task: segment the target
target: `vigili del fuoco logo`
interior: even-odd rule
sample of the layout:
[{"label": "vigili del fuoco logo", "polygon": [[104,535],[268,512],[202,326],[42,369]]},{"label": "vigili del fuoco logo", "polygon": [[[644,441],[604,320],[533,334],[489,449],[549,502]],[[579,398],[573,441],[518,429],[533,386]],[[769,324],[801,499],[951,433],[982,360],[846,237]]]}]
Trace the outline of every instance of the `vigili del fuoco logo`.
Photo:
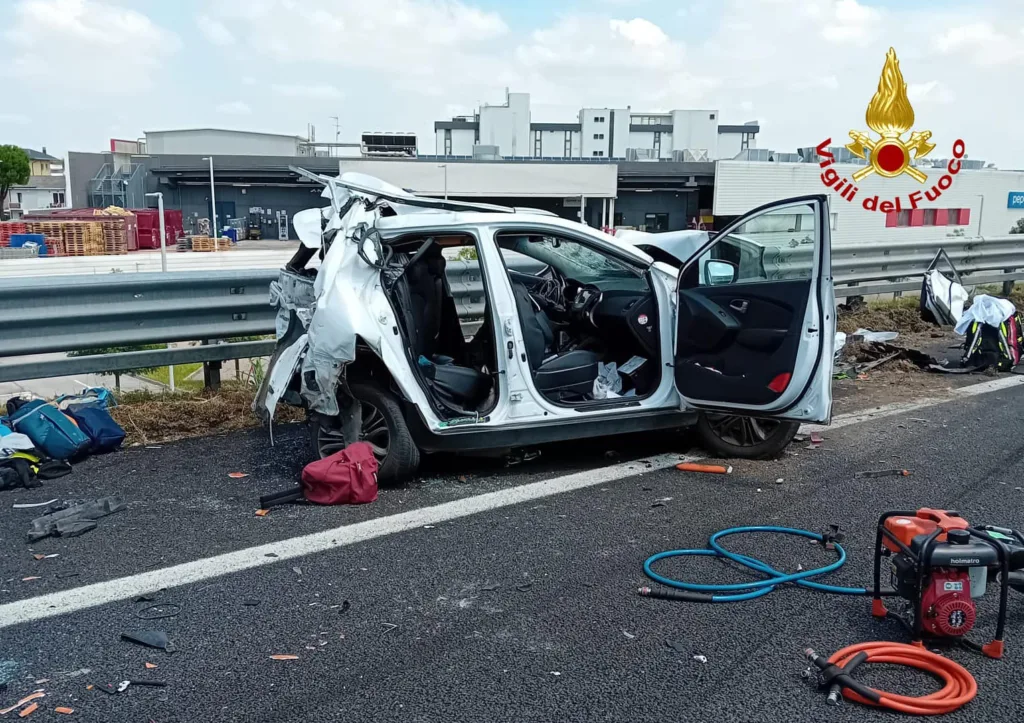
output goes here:
[{"label": "vigili del fuoco logo", "polygon": [[[868,165],[854,172],[851,179],[843,177],[831,166],[835,161],[833,154],[828,151],[833,139],[827,139],[815,148],[820,160],[822,182],[849,202],[853,202],[860,190],[856,184],[871,176],[894,178],[905,174],[928,187],[929,175],[911,163],[928,155],[937,146],[930,142],[932,131],[912,131],[915,115],[907,94],[907,85],[901,73],[895,49],[889,48],[877,89],[867,108],[865,119],[867,125],[875,134],[852,129],[849,134],[853,141],[845,146],[851,153],[867,161]],[[927,188],[909,193],[906,197],[896,196],[890,200],[880,200],[879,194],[863,198],[862,205],[865,210],[887,213],[917,208],[926,200],[934,203],[950,186],[961,169],[961,160],[965,155],[965,142],[959,138],[952,145],[952,157],[941,176]]]}]

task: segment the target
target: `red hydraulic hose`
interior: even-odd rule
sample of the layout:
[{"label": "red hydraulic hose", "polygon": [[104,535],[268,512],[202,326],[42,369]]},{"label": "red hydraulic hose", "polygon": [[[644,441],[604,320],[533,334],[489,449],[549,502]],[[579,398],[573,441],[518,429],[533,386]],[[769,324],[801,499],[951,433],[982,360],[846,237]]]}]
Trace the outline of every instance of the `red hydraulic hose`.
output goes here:
[{"label": "red hydraulic hose", "polygon": [[[845,697],[852,701],[914,715],[937,715],[953,712],[973,699],[977,693],[977,683],[968,671],[958,663],[914,645],[885,642],[869,642],[849,646],[837,652],[826,661],[809,649],[807,655],[821,670],[825,680],[843,688]],[[945,685],[937,692],[922,697],[904,696],[868,687],[855,681],[851,675],[856,667],[864,662],[902,665],[923,670],[943,680]]]}]

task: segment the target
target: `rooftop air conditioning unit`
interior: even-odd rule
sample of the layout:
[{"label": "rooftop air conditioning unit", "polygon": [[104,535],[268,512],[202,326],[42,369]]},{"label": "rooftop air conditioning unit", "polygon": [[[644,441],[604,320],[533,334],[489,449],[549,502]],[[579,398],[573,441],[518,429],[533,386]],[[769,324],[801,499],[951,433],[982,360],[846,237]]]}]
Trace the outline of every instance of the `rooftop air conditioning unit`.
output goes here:
[{"label": "rooftop air conditioning unit", "polygon": [[688,162],[709,162],[709,153],[707,149],[684,149],[682,152],[683,156],[682,160]]}]

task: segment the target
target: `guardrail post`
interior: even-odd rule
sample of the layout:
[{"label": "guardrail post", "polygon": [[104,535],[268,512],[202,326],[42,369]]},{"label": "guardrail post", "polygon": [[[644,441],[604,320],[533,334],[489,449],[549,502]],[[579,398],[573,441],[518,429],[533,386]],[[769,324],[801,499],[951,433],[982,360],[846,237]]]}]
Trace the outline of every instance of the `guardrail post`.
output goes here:
[{"label": "guardrail post", "polygon": [[[216,391],[220,389],[221,383],[221,373],[222,361],[209,361],[203,363],[204,377],[204,389]],[[209,345],[209,340],[203,340],[201,345]]]},{"label": "guardrail post", "polygon": [[1014,286],[1015,282],[1012,280],[1004,280],[1002,287],[1002,296],[1008,296],[1012,293]]}]

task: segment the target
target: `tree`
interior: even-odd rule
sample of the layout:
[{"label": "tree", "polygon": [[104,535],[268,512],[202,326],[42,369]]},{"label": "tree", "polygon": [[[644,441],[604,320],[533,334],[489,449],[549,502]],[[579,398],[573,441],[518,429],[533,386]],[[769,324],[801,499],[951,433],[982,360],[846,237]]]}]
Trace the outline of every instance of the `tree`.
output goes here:
[{"label": "tree", "polygon": [[1010,229],[1009,234],[1024,234],[1024,218],[1022,218],[1017,220],[1016,224]]},{"label": "tree", "polygon": [[11,186],[25,184],[29,182],[31,167],[29,157],[25,151],[15,145],[0,145],[0,209],[2,209]]}]

